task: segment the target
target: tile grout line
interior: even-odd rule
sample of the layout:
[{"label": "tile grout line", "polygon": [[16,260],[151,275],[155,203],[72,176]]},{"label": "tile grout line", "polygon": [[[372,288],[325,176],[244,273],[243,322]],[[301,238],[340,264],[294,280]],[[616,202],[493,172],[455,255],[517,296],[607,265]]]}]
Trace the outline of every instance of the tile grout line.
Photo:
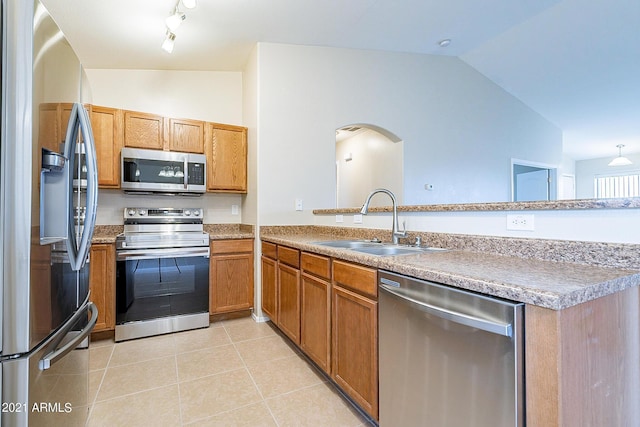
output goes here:
[{"label": "tile grout line", "polygon": [[[115,350],[115,341],[111,346],[111,351],[103,372],[102,377],[98,386],[95,394],[89,408],[89,412],[87,418],[87,424],[89,423],[92,414],[101,388],[107,373],[111,359]],[[89,345],[89,351],[90,349],[90,343]],[[91,372],[89,371],[89,377]],[[90,358],[89,361],[90,364]]]},{"label": "tile grout line", "polygon": [[[259,394],[261,398],[261,403],[263,403],[267,409],[277,427],[281,427],[279,423],[272,411],[270,407],[267,403],[265,398],[262,392],[258,386],[253,376],[244,359],[238,350],[236,346],[236,342],[232,339],[230,334],[225,325],[223,325],[224,329],[232,343],[232,344],[242,363],[251,380]],[[250,340],[240,341],[245,342]]]}]

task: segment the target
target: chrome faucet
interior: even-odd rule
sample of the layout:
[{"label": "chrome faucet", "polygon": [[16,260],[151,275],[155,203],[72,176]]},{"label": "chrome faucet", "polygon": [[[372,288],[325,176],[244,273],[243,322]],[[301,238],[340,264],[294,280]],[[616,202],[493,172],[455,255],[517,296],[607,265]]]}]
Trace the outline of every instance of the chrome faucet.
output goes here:
[{"label": "chrome faucet", "polygon": [[370,201],[373,195],[377,193],[384,193],[390,196],[392,203],[393,213],[392,236],[392,240],[393,244],[398,244],[399,237],[406,237],[406,229],[404,221],[403,224],[403,229],[404,230],[400,231],[399,226],[399,222],[397,212],[397,202],[395,197],[393,193],[386,189],[380,188],[372,191],[368,196],[361,210],[361,214],[366,215],[368,212]]}]

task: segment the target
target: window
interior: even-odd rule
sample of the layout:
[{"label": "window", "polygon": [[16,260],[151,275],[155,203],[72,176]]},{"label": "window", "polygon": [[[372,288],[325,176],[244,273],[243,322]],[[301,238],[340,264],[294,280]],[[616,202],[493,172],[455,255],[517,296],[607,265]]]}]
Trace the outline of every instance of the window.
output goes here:
[{"label": "window", "polygon": [[595,198],[615,198],[638,197],[640,196],[640,173],[629,175],[607,176],[596,176],[594,180]]}]

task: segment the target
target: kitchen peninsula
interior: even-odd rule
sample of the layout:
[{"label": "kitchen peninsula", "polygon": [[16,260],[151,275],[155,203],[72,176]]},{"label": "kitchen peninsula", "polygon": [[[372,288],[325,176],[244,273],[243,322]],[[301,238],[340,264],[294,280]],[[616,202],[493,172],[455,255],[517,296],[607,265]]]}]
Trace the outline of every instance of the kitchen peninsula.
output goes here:
[{"label": "kitchen peninsula", "polygon": [[[261,227],[260,236],[262,242],[312,255],[322,256],[334,263],[345,263],[370,269],[383,269],[418,278],[525,303],[525,384],[527,425],[542,426],[627,425],[640,418],[636,403],[640,397],[640,338],[638,331],[640,304],[638,258],[638,245],[603,245],[598,243],[451,235],[439,233],[420,233],[424,244],[446,248],[450,250],[389,257],[372,256],[350,250],[320,246],[316,242],[337,239],[388,239],[389,230],[380,230],[314,226]],[[567,245],[580,245],[581,251],[571,251],[571,263],[561,257]],[[537,251],[555,259],[539,259]],[[374,401],[368,412],[374,417],[376,405]],[[612,252],[619,255],[614,261],[610,257]],[[522,256],[503,255],[511,251]],[[370,395],[377,398],[377,392]]]}]

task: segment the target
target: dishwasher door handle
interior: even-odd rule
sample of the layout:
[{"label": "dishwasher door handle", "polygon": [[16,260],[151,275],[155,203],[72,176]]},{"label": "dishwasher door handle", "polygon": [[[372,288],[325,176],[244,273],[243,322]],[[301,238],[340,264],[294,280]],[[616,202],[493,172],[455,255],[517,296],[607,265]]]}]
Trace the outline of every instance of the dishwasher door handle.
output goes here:
[{"label": "dishwasher door handle", "polygon": [[499,323],[483,319],[470,315],[453,311],[416,300],[398,291],[398,289],[381,283],[379,286],[381,290],[385,291],[400,299],[407,301],[412,307],[422,311],[453,322],[463,325],[511,338],[513,335],[513,328],[511,323]]}]

